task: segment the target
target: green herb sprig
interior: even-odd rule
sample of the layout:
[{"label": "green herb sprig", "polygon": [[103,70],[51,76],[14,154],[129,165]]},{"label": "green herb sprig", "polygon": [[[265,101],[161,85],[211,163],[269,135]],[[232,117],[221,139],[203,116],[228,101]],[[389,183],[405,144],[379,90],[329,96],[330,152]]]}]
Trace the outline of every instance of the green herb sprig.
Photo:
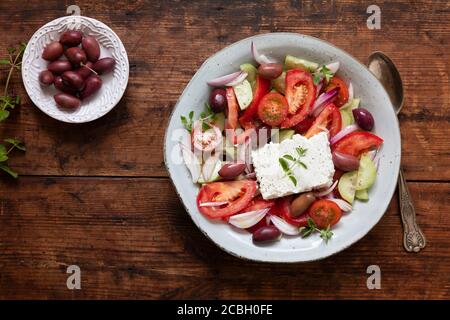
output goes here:
[{"label": "green herb sprig", "polygon": [[[294,185],[295,186],[297,186],[297,180],[294,175],[292,170],[296,165],[300,165],[301,166],[305,169],[307,169],[307,165],[300,160],[300,158],[305,156],[308,149],[304,149],[300,147],[296,147],[296,151],[298,155],[298,159],[288,154],[283,155],[279,160],[280,165],[285,173]],[[288,161],[293,162],[290,166]]]},{"label": "green herb sprig", "polygon": [[313,75],[313,80],[315,85],[317,85],[324,77],[327,83],[328,82],[329,82],[334,75],[329,68],[324,65],[318,69],[317,70]]},{"label": "green herb sprig", "polygon": [[[9,66],[9,69],[4,88],[3,94],[0,98],[0,122],[6,120],[10,115],[10,111],[20,104],[21,100],[18,95],[10,94],[9,89],[10,84],[14,71],[21,71],[22,59],[26,47],[26,43],[21,43],[18,48],[8,48],[8,57],[4,59],[0,59],[0,65],[4,65]],[[4,143],[0,144],[0,169],[14,178],[18,178],[18,174],[8,166],[7,162],[10,152],[16,149],[23,151],[26,151],[25,146],[21,140],[9,138],[3,140]]]},{"label": "green herb sprig", "polygon": [[[210,127],[207,122],[211,120],[215,120],[216,118],[216,114],[212,109],[210,105],[206,101],[205,106],[205,111],[201,112],[198,120],[202,122],[202,126],[203,130],[206,130],[210,128]],[[194,119],[193,121],[194,115],[194,111],[191,111],[188,116],[189,117],[181,116],[181,121],[187,131],[191,132],[193,127]]]},{"label": "green herb sprig", "polygon": [[300,230],[300,235],[304,238],[308,237],[309,236],[314,232],[318,232],[320,233],[320,237],[327,243],[332,238],[333,234],[330,229],[330,225],[325,229],[321,229],[317,228],[317,227],[313,220],[309,218],[307,222],[308,222],[308,226],[306,227],[302,227]]}]

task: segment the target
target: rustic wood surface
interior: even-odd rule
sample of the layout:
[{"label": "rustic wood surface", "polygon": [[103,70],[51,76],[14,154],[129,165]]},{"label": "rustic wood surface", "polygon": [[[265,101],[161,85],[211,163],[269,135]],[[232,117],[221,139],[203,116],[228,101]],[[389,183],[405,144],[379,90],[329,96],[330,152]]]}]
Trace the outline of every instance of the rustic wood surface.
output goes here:
[{"label": "rustic wood surface", "polygon": [[[104,21],[122,38],[130,59],[130,82],[124,98],[110,114],[90,124],[69,125],[55,121],[41,112],[27,99],[11,118],[0,124],[0,137],[16,136],[26,140],[28,152],[13,154],[10,163],[22,176],[17,182],[0,176],[0,299],[93,298],[295,298],[448,299],[450,295],[450,141],[450,87],[449,72],[450,50],[450,3],[446,1],[376,1],[382,12],[381,30],[368,30],[366,9],[373,1],[227,1],[223,0],[181,1],[77,1],[83,14]],[[181,92],[202,62],[216,51],[238,40],[256,34],[277,31],[298,32],[318,37],[339,46],[363,62],[372,51],[383,50],[397,63],[403,78],[406,100],[400,119],[402,134],[402,161],[418,213],[418,220],[428,240],[427,248],[418,254],[407,254],[402,247],[402,231],[396,195],[382,220],[365,238],[340,254],[319,262],[287,265],[266,264],[243,261],[222,252],[199,232],[183,209],[169,180],[163,162],[163,136],[169,115]],[[65,14],[67,1],[27,1],[1,0],[0,5],[0,52],[5,52],[7,47],[28,39],[43,24]],[[66,288],[66,267],[73,263],[82,268],[82,289],[71,291]],[[378,264],[382,271],[382,290],[368,290],[366,268],[372,264]],[[25,96],[19,77],[15,77],[14,86],[19,95]],[[0,83],[4,84],[5,72],[1,72]]]}]

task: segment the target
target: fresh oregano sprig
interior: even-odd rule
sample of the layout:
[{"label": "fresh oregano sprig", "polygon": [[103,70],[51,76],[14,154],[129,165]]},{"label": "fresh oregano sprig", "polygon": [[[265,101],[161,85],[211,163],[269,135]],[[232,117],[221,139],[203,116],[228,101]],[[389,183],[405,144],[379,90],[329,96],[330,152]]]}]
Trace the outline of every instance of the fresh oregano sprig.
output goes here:
[{"label": "fresh oregano sprig", "polygon": [[[285,173],[295,186],[297,186],[297,180],[294,175],[292,169],[296,166],[294,165],[299,165],[303,167],[304,169],[308,169],[307,168],[306,164],[301,161],[300,158],[305,156],[306,154],[307,149],[304,149],[300,147],[296,147],[296,151],[298,155],[298,158],[293,157],[292,155],[288,154],[283,155],[279,160],[280,165]],[[289,165],[288,161],[291,161],[293,165]]]},{"label": "fresh oregano sprig", "polygon": [[319,82],[323,79],[325,79],[327,83],[328,82],[329,82],[334,75],[329,68],[324,65],[322,67],[318,68],[316,72],[313,75],[313,80],[315,85],[319,84]]},{"label": "fresh oregano sprig", "polygon": [[308,237],[309,236],[314,232],[319,232],[321,237],[325,242],[326,243],[332,238],[333,234],[330,229],[330,225],[325,229],[321,229],[317,228],[317,227],[313,220],[309,218],[307,222],[308,226],[300,228],[300,235],[304,238]]},{"label": "fresh oregano sprig", "polygon": [[[200,113],[200,117],[198,120],[202,122],[203,131],[204,130],[206,130],[210,128],[210,127],[207,122],[211,120],[215,120],[216,118],[216,114],[212,109],[210,105],[206,102],[205,105],[205,111],[204,111]],[[188,117],[182,116],[181,117],[181,121],[187,131],[191,132],[193,127],[194,119],[193,121],[194,115],[194,111],[191,111],[188,115]]]},{"label": "fresh oregano sprig", "polygon": [[[20,71],[21,67],[23,54],[27,44],[21,43],[18,48],[8,48],[8,57],[4,59],[0,59],[0,65],[9,66],[9,69],[4,88],[3,94],[0,98],[0,122],[8,118],[10,114],[10,110],[14,109],[16,106],[20,105],[21,101],[20,97],[18,95],[10,94],[9,87],[14,71]],[[9,138],[3,140],[4,143],[0,144],[0,169],[16,179],[19,175],[9,167],[7,163],[10,152],[16,149],[24,151],[26,150],[25,146],[21,140]]]}]

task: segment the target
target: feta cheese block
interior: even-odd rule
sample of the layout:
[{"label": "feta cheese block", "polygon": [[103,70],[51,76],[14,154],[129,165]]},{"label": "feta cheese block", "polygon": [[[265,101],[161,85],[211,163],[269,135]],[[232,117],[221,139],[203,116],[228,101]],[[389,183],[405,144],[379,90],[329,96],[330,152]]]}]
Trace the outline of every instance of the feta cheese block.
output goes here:
[{"label": "feta cheese block", "polygon": [[[252,151],[252,159],[261,194],[264,199],[272,199],[331,186],[333,180],[333,176],[335,171],[327,133],[321,132],[308,139],[301,135],[296,134],[290,139],[283,140],[281,143],[269,143],[258,149]],[[284,169],[280,163],[280,158],[286,159],[281,161],[288,165],[288,172]],[[296,160],[301,161],[301,163],[294,161]]]}]

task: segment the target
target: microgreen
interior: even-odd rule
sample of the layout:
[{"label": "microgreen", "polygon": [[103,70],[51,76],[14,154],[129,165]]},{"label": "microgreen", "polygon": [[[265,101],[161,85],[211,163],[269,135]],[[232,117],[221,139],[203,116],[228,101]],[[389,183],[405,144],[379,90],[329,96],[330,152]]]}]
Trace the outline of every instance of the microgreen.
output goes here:
[{"label": "microgreen", "polygon": [[309,236],[314,232],[319,232],[321,237],[325,242],[326,243],[332,238],[333,234],[330,229],[330,225],[325,229],[321,229],[317,228],[317,227],[313,220],[309,218],[307,222],[308,226],[300,228],[300,235],[304,238],[308,237]]},{"label": "microgreen", "polygon": [[[27,44],[21,43],[18,48],[8,48],[8,58],[0,59],[0,65],[5,66],[9,66],[9,70],[7,75],[3,94],[0,98],[0,122],[8,118],[11,110],[20,105],[21,101],[20,96],[9,93],[9,87],[14,71],[20,71],[21,67],[23,54]],[[24,143],[17,139],[7,138],[9,139],[4,139],[5,144],[0,144],[0,170],[5,172],[14,178],[18,178],[18,174],[11,169],[6,163],[9,158],[9,155],[12,150],[16,149],[24,151],[26,150]]]}]

